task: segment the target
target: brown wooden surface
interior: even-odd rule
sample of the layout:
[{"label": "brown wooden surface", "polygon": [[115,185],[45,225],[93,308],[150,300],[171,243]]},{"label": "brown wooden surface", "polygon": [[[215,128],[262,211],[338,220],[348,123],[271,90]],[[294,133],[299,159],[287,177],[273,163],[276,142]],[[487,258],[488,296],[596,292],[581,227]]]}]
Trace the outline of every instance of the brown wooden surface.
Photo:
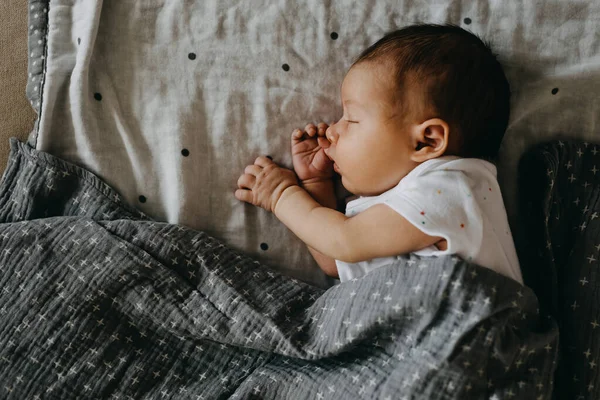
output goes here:
[{"label": "brown wooden surface", "polygon": [[35,114],[25,94],[27,79],[27,32],[28,16],[26,0],[0,0],[0,7],[0,174],[4,172],[9,152],[9,138],[14,136],[22,141],[26,141],[32,129],[35,118]]}]

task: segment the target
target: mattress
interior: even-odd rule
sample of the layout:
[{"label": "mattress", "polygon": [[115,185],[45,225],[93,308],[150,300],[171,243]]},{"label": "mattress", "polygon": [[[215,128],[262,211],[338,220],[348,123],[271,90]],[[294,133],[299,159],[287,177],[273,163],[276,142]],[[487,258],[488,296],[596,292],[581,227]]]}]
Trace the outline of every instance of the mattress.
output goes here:
[{"label": "mattress", "polygon": [[[600,76],[600,3],[594,0],[559,2],[521,0],[509,1],[310,1],[203,2],[156,0],[29,0],[29,78],[27,94],[39,116],[27,142],[38,150],[48,152],[94,172],[118,191],[131,204],[154,219],[201,229],[277,270],[324,288],[334,283],[321,272],[305,245],[272,214],[235,199],[236,182],[244,167],[261,155],[270,155],[280,165],[291,168],[290,133],[310,122],[333,121],[341,116],[340,85],[349,66],[362,50],[389,31],[417,22],[454,23],[487,40],[503,65],[512,88],[511,116],[498,163],[499,178],[514,235],[517,239],[516,174],[518,159],[528,146],[550,138],[566,137],[592,140],[598,136],[596,123],[599,109]],[[338,185],[339,199],[351,195]]]}]

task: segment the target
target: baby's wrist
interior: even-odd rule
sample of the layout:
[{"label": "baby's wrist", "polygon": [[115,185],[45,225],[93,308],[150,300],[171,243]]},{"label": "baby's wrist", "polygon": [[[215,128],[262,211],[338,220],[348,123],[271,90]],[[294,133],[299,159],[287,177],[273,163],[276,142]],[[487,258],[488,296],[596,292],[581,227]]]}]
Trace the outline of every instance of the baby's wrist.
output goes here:
[{"label": "baby's wrist", "polygon": [[335,194],[335,190],[333,180],[329,179],[322,179],[318,181],[313,180],[309,182],[301,182],[301,187],[305,190],[320,204],[325,207],[336,209],[337,202]]},{"label": "baby's wrist", "polygon": [[300,185],[304,187],[305,186],[319,186],[332,185],[333,187],[333,178],[327,178],[319,177],[317,178],[312,178],[300,181]]}]

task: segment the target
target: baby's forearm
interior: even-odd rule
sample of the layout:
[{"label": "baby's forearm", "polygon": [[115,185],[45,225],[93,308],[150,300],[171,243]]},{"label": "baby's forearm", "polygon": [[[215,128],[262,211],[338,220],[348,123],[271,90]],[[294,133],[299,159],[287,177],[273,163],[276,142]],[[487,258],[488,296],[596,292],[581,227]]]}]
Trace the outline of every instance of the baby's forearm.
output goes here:
[{"label": "baby's forearm", "polygon": [[[311,183],[302,182],[301,186],[322,206],[327,208],[336,209],[337,203],[333,181],[331,180],[325,180],[327,181],[309,182]],[[321,253],[312,247],[307,245],[307,247],[312,256],[324,273],[337,279],[338,277],[337,267],[334,259]]]},{"label": "baby's forearm", "polygon": [[308,246],[331,258],[342,260],[345,256],[345,244],[343,238],[344,223],[348,218],[343,214],[335,210],[322,206],[308,194],[308,192],[299,186],[293,186],[286,189],[282,194],[276,205],[274,212],[278,219],[282,222]]}]

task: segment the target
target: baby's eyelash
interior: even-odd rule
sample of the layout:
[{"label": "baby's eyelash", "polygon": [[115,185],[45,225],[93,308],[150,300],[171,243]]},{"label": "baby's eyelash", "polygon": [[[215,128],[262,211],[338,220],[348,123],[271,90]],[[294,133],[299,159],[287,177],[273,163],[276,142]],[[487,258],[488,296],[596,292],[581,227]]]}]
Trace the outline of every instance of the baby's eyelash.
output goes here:
[{"label": "baby's eyelash", "polygon": [[346,120],[347,122],[352,123],[359,123],[356,121]]}]

